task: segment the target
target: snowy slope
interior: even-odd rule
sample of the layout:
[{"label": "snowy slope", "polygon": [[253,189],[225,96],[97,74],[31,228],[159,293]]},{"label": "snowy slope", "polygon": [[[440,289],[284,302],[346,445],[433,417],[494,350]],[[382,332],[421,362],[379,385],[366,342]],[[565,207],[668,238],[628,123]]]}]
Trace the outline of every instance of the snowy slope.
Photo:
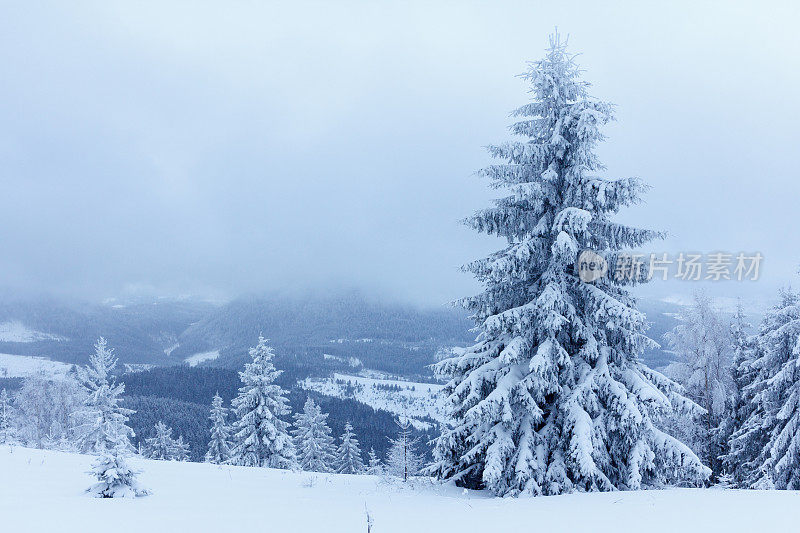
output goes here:
[{"label": "snowy slope", "polygon": [[62,376],[68,372],[72,366],[64,363],[53,361],[43,357],[28,356],[8,354],[0,354],[0,377],[25,377],[39,372],[43,372],[49,376],[55,377]]},{"label": "snowy slope", "polygon": [[323,354],[323,359],[335,361],[348,364],[351,368],[357,368],[363,366],[363,364],[361,360],[355,357],[345,357],[329,354]]},{"label": "snowy slope", "polygon": [[0,342],[28,343],[47,340],[60,341],[67,340],[62,337],[55,335],[33,330],[24,325],[23,323],[17,320],[13,320],[0,323]]},{"label": "snowy slope", "polygon": [[194,354],[185,358],[184,360],[189,366],[194,367],[201,363],[214,360],[219,358],[220,354],[219,350],[213,350],[215,351],[210,351],[199,353]]},{"label": "snowy slope", "polygon": [[298,383],[301,388],[314,391],[324,395],[340,398],[351,398],[377,409],[382,409],[395,414],[409,417],[417,429],[428,429],[431,425],[418,419],[428,417],[442,422],[445,416],[441,398],[438,394],[443,385],[386,379],[381,379],[335,373],[332,378],[309,378]]},{"label": "snowy slope", "polygon": [[137,500],[96,500],[82,493],[91,481],[87,473],[92,457],[64,453],[0,446],[0,521],[3,531],[107,532],[178,531],[204,532],[251,531],[351,533],[366,531],[365,505],[374,519],[373,533],[526,531],[615,532],[699,532],[792,531],[800,521],[799,492],[732,491],[688,489],[618,493],[579,494],[529,499],[495,499],[481,493],[422,482],[413,487],[386,483],[373,476],[324,475],[240,467],[221,467],[203,464],[132,460],[136,466],[145,470],[140,479],[154,494]]}]

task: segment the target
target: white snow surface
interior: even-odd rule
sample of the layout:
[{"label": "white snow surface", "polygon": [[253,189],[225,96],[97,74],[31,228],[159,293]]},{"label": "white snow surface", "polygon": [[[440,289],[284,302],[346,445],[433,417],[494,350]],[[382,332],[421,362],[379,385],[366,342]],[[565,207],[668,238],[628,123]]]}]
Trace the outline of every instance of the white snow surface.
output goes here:
[{"label": "white snow surface", "polygon": [[17,320],[13,320],[0,323],[0,342],[29,343],[39,341],[50,340],[61,341],[65,340],[63,337],[30,329],[21,322]]},{"label": "white snow surface", "polygon": [[87,473],[93,457],[76,454],[0,446],[0,515],[4,531],[79,533],[107,532],[111,526],[115,533],[151,531],[189,531],[194,532],[257,531],[347,533],[366,531],[365,505],[373,519],[372,533],[449,532],[530,531],[533,526],[540,531],[601,532],[644,531],[651,533],[674,532],[710,532],[791,531],[800,520],[799,492],[698,489],[580,494],[532,498],[494,498],[484,493],[419,480],[409,486],[372,476],[303,473],[267,469],[131,459],[131,465],[142,470],[139,481],[153,493],[144,498],[104,500],[90,497],[83,492],[93,481]]},{"label": "white snow surface", "polygon": [[[443,408],[443,398],[437,393],[442,389],[443,385],[387,379],[380,379],[335,373],[332,378],[309,378],[300,382],[301,389],[312,390],[324,395],[340,398],[350,397],[376,409],[382,409],[397,415],[408,417],[412,424],[419,429],[428,429],[430,424],[417,419],[424,417],[429,417],[438,421],[445,421],[445,412]],[[347,381],[353,385],[352,396],[348,396]],[[387,387],[399,387],[400,390],[387,390]]]},{"label": "white snow surface", "polygon": [[204,352],[194,354],[185,358],[184,361],[190,365],[188,366],[194,367],[201,363],[219,358],[220,354],[219,350],[212,351]]},{"label": "white snow surface", "polygon": [[57,378],[64,375],[71,369],[72,365],[51,360],[44,357],[29,356],[9,354],[0,354],[0,377],[26,377],[41,372],[52,378]]}]

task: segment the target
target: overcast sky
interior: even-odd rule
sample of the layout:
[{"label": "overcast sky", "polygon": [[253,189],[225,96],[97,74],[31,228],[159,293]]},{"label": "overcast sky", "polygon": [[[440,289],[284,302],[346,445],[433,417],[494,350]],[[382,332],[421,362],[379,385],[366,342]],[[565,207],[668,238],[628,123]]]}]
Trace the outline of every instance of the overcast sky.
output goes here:
[{"label": "overcast sky", "polygon": [[[457,267],[501,246],[501,241],[476,234],[457,223],[497,194],[472,173],[489,161],[482,146],[508,139],[509,111],[527,101],[526,86],[516,75],[542,54],[554,26],[567,34],[596,96],[618,104],[618,122],[607,129],[609,139],[600,152],[611,176],[639,176],[653,186],[646,204],[625,212],[623,221],[669,231],[670,239],[653,247],[664,251],[761,251],[765,276],[746,290],[767,292],[796,278],[800,254],[798,127],[800,120],[800,11],[793,2],[645,3],[547,2],[493,3],[288,3],[104,2],[32,7],[29,2],[2,3],[0,16],[0,286],[103,298],[132,291],[223,296],[287,287],[357,286],[425,304],[436,304],[477,291],[476,283]],[[691,292],[691,283],[651,286],[654,293]],[[730,283],[716,289],[726,295],[743,289]]]}]

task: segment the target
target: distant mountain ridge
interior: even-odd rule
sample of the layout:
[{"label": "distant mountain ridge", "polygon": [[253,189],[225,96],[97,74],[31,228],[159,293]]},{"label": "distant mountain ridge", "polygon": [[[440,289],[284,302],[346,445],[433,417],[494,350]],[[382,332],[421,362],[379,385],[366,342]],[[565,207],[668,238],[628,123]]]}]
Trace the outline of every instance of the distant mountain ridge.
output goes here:
[{"label": "distant mountain ridge", "polygon": [[56,299],[6,299],[0,302],[0,322],[18,325],[37,334],[28,338],[14,339],[7,336],[0,338],[0,352],[24,355],[45,355],[55,360],[84,365],[96,339],[101,336],[105,337],[114,348],[122,363],[169,364],[170,360],[164,352],[185,329],[208,313],[213,306],[205,302],[189,301],[161,300],[114,306]]},{"label": "distant mountain ridge", "polygon": [[[377,301],[356,293],[343,295],[314,297],[251,297],[239,299],[216,309],[186,329],[178,340],[180,347],[172,354],[178,357],[187,357],[197,353],[219,350],[222,355],[211,364],[225,366],[244,356],[261,333],[270,340],[277,352],[302,357],[309,352],[320,358],[327,354],[343,359],[358,358],[365,367],[399,373],[424,373],[424,366],[433,362],[432,356],[438,348],[448,345],[465,343],[475,338],[469,330],[473,325],[463,311],[446,307],[439,309],[419,309],[412,306]],[[391,357],[404,358],[409,364],[392,364]]]},{"label": "distant mountain ridge", "polygon": [[439,309],[419,309],[412,306],[378,301],[355,292],[331,296],[251,296],[220,304],[189,300],[162,300],[106,304],[92,304],[51,299],[9,300],[0,303],[0,324],[9,324],[9,335],[0,339],[0,353],[27,355],[45,355],[59,361],[84,364],[96,339],[101,336],[107,339],[122,363],[166,365],[182,364],[186,359],[199,354],[218,351],[220,356],[202,363],[218,366],[240,367],[249,349],[261,334],[269,338],[279,355],[313,361],[327,354],[346,360],[356,356],[367,366],[401,374],[413,367],[412,373],[422,373],[438,347],[468,342],[475,337],[469,330],[473,325],[462,311],[446,307]]},{"label": "distant mountain ridge", "polygon": [[[247,352],[261,334],[268,338],[278,354],[278,362],[309,370],[350,371],[350,361],[357,360],[366,368],[411,378],[430,376],[429,366],[440,347],[466,345],[475,340],[474,324],[463,310],[444,306],[437,309],[424,309],[369,297],[357,292],[336,294],[296,296],[274,295],[244,297],[222,304],[187,299],[175,300],[165,299],[94,304],[48,299],[10,300],[0,301],[0,324],[4,324],[5,335],[0,338],[0,353],[47,356],[57,361],[84,365],[96,339],[103,335],[114,348],[121,363],[165,366],[188,363],[239,369],[247,358]],[[679,304],[644,299],[639,305],[653,325],[647,334],[662,344],[663,334],[677,324],[675,316],[680,310]],[[655,368],[666,364],[674,357],[662,349],[645,353],[645,360]]]}]

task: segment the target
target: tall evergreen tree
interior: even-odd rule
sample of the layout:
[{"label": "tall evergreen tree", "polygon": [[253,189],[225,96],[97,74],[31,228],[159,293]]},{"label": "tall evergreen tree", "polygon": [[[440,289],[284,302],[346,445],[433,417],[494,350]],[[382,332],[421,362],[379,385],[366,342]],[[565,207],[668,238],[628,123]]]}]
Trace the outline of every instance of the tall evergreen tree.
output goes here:
[{"label": "tall evergreen tree", "polygon": [[753,450],[766,439],[766,443],[751,465],[759,464],[752,485],[757,488],[800,489],[800,294],[785,290],[781,296],[781,303],[766,316],[759,338],[760,358],[753,363],[759,371],[751,387],[755,392],[753,399],[755,406],[754,411],[744,426],[745,430],[742,435],[742,448]]},{"label": "tall evergreen tree", "polygon": [[734,386],[726,419],[720,426],[720,439],[727,439],[727,452],[722,457],[726,481],[734,486],[742,487],[749,473],[743,466],[746,461],[747,451],[739,446],[735,436],[741,435],[739,432],[753,411],[752,405],[753,391],[748,386],[753,383],[755,375],[753,364],[756,352],[755,347],[756,337],[747,333],[751,326],[747,321],[741,301],[737,301],[737,309],[731,321],[731,336],[733,348],[733,355],[731,366]]},{"label": "tall evergreen tree", "polygon": [[205,462],[217,464],[221,464],[225,463],[229,460],[231,455],[230,446],[230,428],[227,422],[227,418],[228,410],[224,407],[222,398],[217,394],[213,397],[211,410],[209,418],[212,424],[211,433],[211,439],[208,446],[208,450],[205,456]]},{"label": "tall evergreen tree", "polygon": [[737,486],[744,488],[762,487],[769,488],[776,486],[770,464],[772,457],[772,440],[782,425],[777,417],[781,409],[780,391],[786,383],[773,378],[792,360],[793,338],[797,324],[798,303],[800,299],[796,293],[784,289],[780,294],[780,302],[766,314],[760,326],[758,334],[751,341],[752,347],[739,366],[739,378],[742,383],[743,409],[748,416],[729,439],[730,450],[725,459],[732,469],[732,479]]},{"label": "tall evergreen tree", "polygon": [[[579,279],[574,264],[579,251],[587,249],[607,256],[610,263],[626,249],[638,247],[659,235],[653,231],[631,228],[612,221],[611,216],[624,206],[637,202],[646,188],[638,179],[607,179],[597,175],[603,168],[593,150],[603,138],[599,128],[612,120],[613,105],[589,98],[588,83],[580,80],[580,70],[558,35],[553,35],[545,59],[532,63],[524,77],[531,85],[532,101],[513,112],[519,119],[510,130],[525,139],[488,148],[491,155],[506,162],[485,168],[481,174],[512,193],[466,221],[474,229],[508,239],[505,249],[466,266],[485,286],[483,294],[460,301],[472,314],[481,333],[475,345],[435,365],[438,374],[450,379],[444,390],[453,422],[435,442],[433,473],[468,487],[485,487],[497,495],[540,494],[637,488],[679,479],[700,483],[711,473],[688,447],[655,426],[651,414],[676,408],[702,410],[680,394],[680,387],[643,365],[637,356],[653,342],[645,336],[646,320],[625,288],[626,276],[605,276],[590,282]],[[644,278],[633,273],[631,283]]]},{"label": "tall evergreen tree", "polygon": [[125,390],[124,383],[116,383],[112,375],[117,362],[112,349],[108,348],[106,340],[102,337],[95,343],[95,351],[90,357],[90,364],[83,370],[81,377],[88,394],[83,407],[76,416],[79,422],[76,427],[77,447],[82,452],[100,452],[107,450],[122,449],[132,454],[133,448],[129,439],[135,436],[133,430],[126,424],[134,411],[124,408],[120,405],[121,397]]},{"label": "tall evergreen tree", "polygon": [[336,464],[334,439],[331,435],[331,430],[327,424],[328,414],[322,413],[321,408],[308,396],[302,413],[295,413],[295,427],[292,431],[299,467],[306,471],[329,472],[333,471]]},{"label": "tall evergreen tree", "polygon": [[117,384],[112,375],[117,362],[112,349],[108,348],[105,339],[101,337],[95,345],[95,352],[90,357],[90,363],[80,375],[88,396],[77,416],[79,424],[76,428],[77,439],[76,443],[79,450],[98,454],[91,471],[98,481],[86,490],[97,497],[110,498],[142,496],[146,495],[150,492],[139,485],[137,477],[140,472],[132,469],[127,463],[126,457],[133,453],[133,448],[129,439],[136,435],[126,423],[134,411],[120,406],[121,396],[124,392],[124,383]]},{"label": "tall evergreen tree", "polygon": [[245,364],[245,370],[239,373],[243,385],[239,390],[239,395],[231,402],[238,418],[234,424],[235,444],[232,451],[233,461],[237,464],[248,466],[258,466],[289,469],[296,466],[295,450],[291,438],[287,432],[288,423],[279,418],[290,413],[284,390],[273,382],[281,374],[272,363],[273,351],[263,336],[259,336],[258,345],[248,351],[253,363]]},{"label": "tall evergreen tree", "polygon": [[337,450],[336,465],[338,473],[349,474],[357,474],[364,471],[364,466],[358,441],[354,436],[353,429],[348,421],[345,426],[345,430],[341,437],[341,442]]}]

